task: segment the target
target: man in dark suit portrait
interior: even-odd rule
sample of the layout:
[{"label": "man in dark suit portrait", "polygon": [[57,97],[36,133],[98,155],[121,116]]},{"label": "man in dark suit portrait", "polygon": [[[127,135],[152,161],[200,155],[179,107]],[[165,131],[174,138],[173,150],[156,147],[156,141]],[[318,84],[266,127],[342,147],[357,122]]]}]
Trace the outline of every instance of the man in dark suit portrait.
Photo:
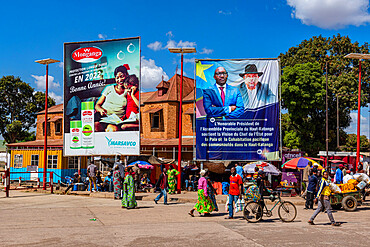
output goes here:
[{"label": "man in dark suit portrait", "polygon": [[268,104],[274,103],[278,100],[275,95],[270,89],[268,84],[264,84],[259,81],[259,79],[263,74],[263,72],[258,72],[257,68],[255,64],[248,64],[245,68],[245,72],[238,75],[243,78],[243,82],[239,86],[240,93],[241,93],[245,109],[253,109],[259,107],[264,106]]},{"label": "man in dark suit portrait", "polygon": [[244,110],[243,101],[240,93],[238,88],[231,86],[226,83],[227,82],[228,74],[224,67],[219,67],[215,70],[214,77],[216,82],[213,86],[208,89],[203,89],[203,103],[206,114],[207,112],[207,117],[216,117],[235,118],[239,118],[243,114]]}]

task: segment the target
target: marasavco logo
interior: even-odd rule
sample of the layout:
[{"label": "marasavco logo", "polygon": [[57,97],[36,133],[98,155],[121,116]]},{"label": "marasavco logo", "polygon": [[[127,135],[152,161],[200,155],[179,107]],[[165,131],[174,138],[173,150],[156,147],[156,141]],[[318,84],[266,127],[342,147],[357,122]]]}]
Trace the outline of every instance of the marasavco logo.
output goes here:
[{"label": "marasavco logo", "polygon": [[77,62],[82,63],[88,63],[93,62],[101,58],[103,54],[102,50],[100,48],[96,47],[85,47],[83,48],[79,48],[72,53],[72,59]]},{"label": "marasavco logo", "polygon": [[109,139],[108,137],[105,137],[107,141],[109,147],[113,146],[130,147],[134,147],[136,146],[136,142],[135,141],[131,141],[115,140],[111,139],[113,138]]}]

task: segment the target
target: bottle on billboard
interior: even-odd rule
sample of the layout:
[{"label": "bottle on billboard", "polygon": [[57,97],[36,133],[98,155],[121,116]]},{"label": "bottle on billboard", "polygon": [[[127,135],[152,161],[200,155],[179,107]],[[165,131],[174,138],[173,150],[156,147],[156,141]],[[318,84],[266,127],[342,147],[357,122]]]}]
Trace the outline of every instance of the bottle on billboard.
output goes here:
[{"label": "bottle on billboard", "polygon": [[81,111],[82,131],[82,141],[81,146],[86,149],[89,148],[94,148],[94,102],[92,101],[88,101],[86,102],[82,102],[81,105]]},{"label": "bottle on billboard", "polygon": [[82,126],[82,122],[80,121],[70,121],[70,131],[71,139],[70,148],[73,149],[80,149],[81,147],[81,142]]}]

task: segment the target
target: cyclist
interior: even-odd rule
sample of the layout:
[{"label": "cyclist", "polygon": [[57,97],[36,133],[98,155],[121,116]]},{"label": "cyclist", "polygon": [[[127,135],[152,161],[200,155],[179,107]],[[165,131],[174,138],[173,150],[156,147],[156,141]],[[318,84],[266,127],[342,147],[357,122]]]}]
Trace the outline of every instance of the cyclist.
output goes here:
[{"label": "cyclist", "polygon": [[258,186],[261,197],[259,203],[261,206],[263,211],[265,205],[264,201],[263,196],[269,196],[273,193],[267,188],[266,189],[265,183],[266,177],[264,172],[261,168],[259,171],[258,169],[258,176],[256,180],[257,186]]}]

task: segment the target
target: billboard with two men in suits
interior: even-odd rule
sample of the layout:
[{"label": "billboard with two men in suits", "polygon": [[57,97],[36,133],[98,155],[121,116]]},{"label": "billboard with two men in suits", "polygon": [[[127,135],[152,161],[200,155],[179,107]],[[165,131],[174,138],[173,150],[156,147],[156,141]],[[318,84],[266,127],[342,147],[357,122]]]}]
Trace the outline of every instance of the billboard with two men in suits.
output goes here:
[{"label": "billboard with two men in suits", "polygon": [[197,160],[238,160],[242,161],[253,160],[280,160],[280,103],[279,99],[280,71],[279,59],[246,59],[242,60],[196,60],[196,154]]}]

